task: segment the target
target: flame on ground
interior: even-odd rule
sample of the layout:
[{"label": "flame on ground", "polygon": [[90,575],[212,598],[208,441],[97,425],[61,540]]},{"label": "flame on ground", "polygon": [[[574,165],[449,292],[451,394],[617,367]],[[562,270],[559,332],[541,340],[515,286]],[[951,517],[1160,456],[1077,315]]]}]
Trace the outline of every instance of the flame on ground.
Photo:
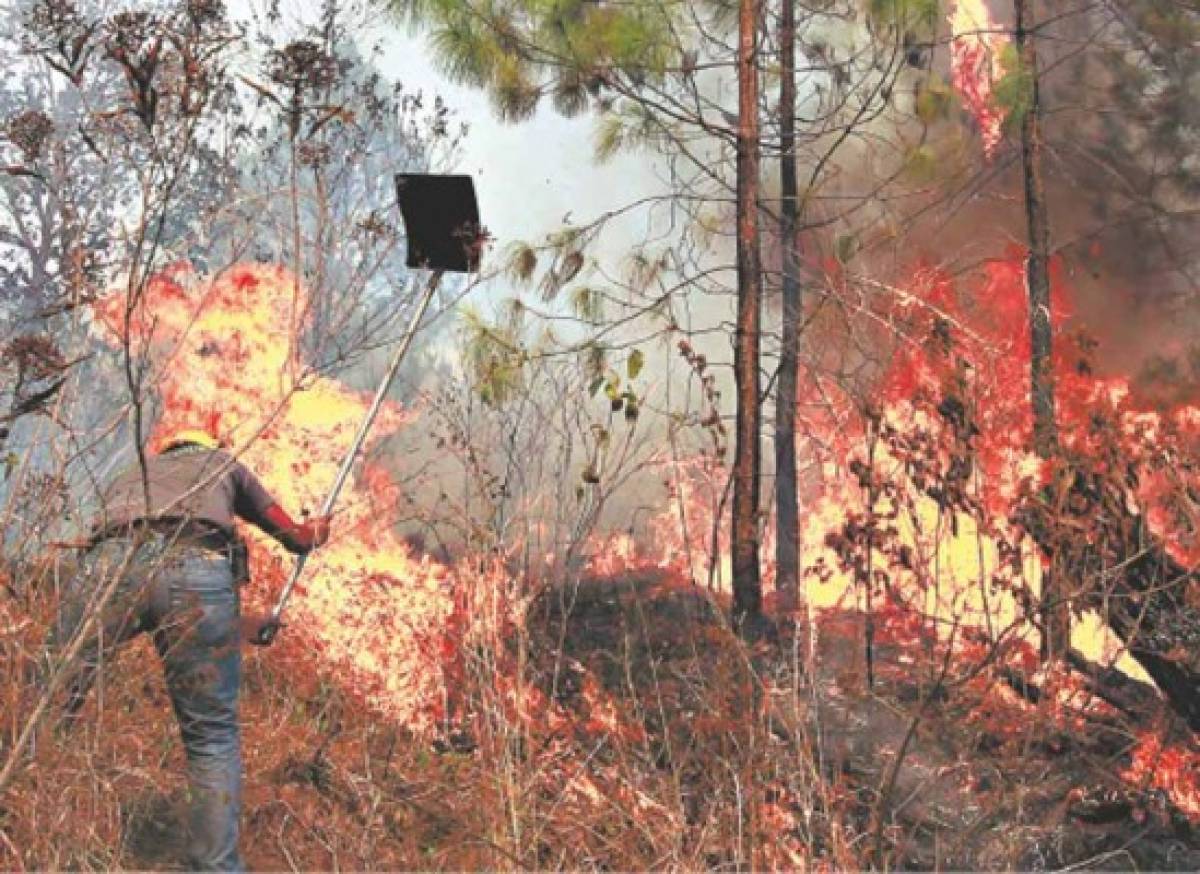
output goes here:
[{"label": "flame on ground", "polygon": [[1140,739],[1133,753],[1131,765],[1121,772],[1121,777],[1133,785],[1145,787],[1155,787],[1163,791],[1176,807],[1194,821],[1200,821],[1200,752],[1194,742],[1165,743],[1158,735],[1150,734]]},{"label": "flame on ground", "polygon": [[[1029,345],[1021,252],[987,264],[970,290],[934,270],[918,269],[906,285],[907,295],[881,298],[879,324],[903,325],[907,335],[878,379],[877,407],[866,416],[847,399],[839,410],[801,400],[803,429],[821,434],[823,481],[802,505],[805,609],[865,604],[863,579],[883,580],[914,619],[891,633],[945,638],[952,628],[991,628],[1024,623],[1020,591],[1037,596],[1042,558],[1010,517],[1019,494],[1046,481],[1047,465],[1026,450],[1031,427],[1028,396]],[[369,400],[329,379],[310,376],[291,394],[287,375],[299,373],[292,339],[307,304],[304,289],[281,267],[239,266],[210,281],[179,268],[155,279],[129,321],[132,347],[155,362],[166,410],[159,432],[205,419],[233,430],[240,441],[261,430],[245,459],[289,510],[316,506],[329,486]],[[386,713],[417,728],[442,714],[447,693],[470,667],[459,662],[455,645],[477,634],[499,635],[524,618],[521,588],[494,563],[479,586],[457,586],[455,570],[415,557],[392,531],[395,485],[385,471],[367,464],[346,492],[332,544],[316,554],[294,605],[288,640]],[[1127,381],[1095,378],[1060,339],[1054,362],[1064,442],[1083,452],[1094,435],[1085,425],[1099,410],[1113,421],[1145,472],[1127,496],[1172,556],[1189,568],[1200,558],[1189,507],[1179,505],[1178,474],[1163,446],[1164,435],[1200,436],[1200,409],[1148,411],[1135,406]],[[662,467],[670,498],[650,524],[651,546],[624,536],[598,540],[592,569],[609,574],[648,566],[669,570],[676,580],[728,586],[726,525],[717,524],[718,565],[708,565],[725,476],[721,466],[701,457]],[[962,483],[972,511],[936,500],[903,463],[906,453],[943,468],[952,460],[937,438],[951,421],[974,428],[971,478]],[[537,724],[552,737],[573,730],[568,718],[506,666],[494,677],[498,708],[523,725]],[[1141,674],[1097,617],[1076,624],[1073,643],[1088,655]],[[259,600],[279,585],[289,560],[261,537],[253,550]],[[1180,797],[1181,810],[1200,809],[1194,785],[1179,777],[1196,759],[1180,752],[1178,766],[1150,777]],[[621,735],[631,726],[592,688],[591,731]],[[854,542],[854,535],[882,519],[892,527],[893,552]],[[411,413],[386,404],[372,442],[410,421]],[[1061,325],[1068,313],[1060,271],[1054,274],[1054,322]],[[119,297],[99,310],[110,328],[125,323]],[[935,409],[931,400],[954,396],[971,408],[969,412]],[[590,775],[574,788],[587,797],[600,790]],[[1015,657],[1029,659],[1032,628]],[[768,594],[774,580],[769,559],[763,571]],[[966,656],[977,635],[955,643]],[[770,557],[772,532],[767,528],[763,553]],[[822,397],[836,396],[835,386],[820,386]]]},{"label": "flame on ground", "polygon": [[[606,809],[616,800],[641,813],[661,807],[614,771],[589,772],[570,762],[571,746],[565,741],[579,732],[629,741],[644,739],[644,732],[589,675],[580,693],[587,714],[577,722],[506,662],[507,636],[523,620],[528,599],[498,560],[483,568],[450,568],[414,555],[392,529],[397,514],[396,483],[383,467],[361,462],[340,497],[332,541],[311,556],[286,617],[288,624],[272,655],[287,662],[299,685],[324,675],[387,716],[417,732],[431,728],[439,719],[455,717],[456,693],[472,670],[487,670],[485,687],[495,696],[488,711],[547,739],[536,757],[549,789]],[[124,295],[114,295],[97,306],[97,316],[116,337],[128,336],[132,351],[150,363],[164,409],[150,442],[158,442],[176,429],[204,424],[232,437],[236,445],[253,439],[242,458],[289,512],[322,502],[371,400],[329,378],[308,375],[294,392],[290,381],[303,372],[296,360],[294,337],[303,326],[308,294],[289,272],[277,266],[239,265],[210,280],[180,266],[155,277],[127,318]],[[262,607],[274,599],[293,561],[268,537],[251,529],[253,577],[250,597]],[[363,453],[416,416],[393,403],[385,402]],[[486,667],[465,662],[464,651],[491,652],[499,661]],[[572,774],[565,785],[551,785],[563,772]]]},{"label": "flame on ground", "polygon": [[[877,380],[873,409],[860,409],[844,395],[835,410],[814,400],[839,396],[837,385],[816,386],[800,402],[799,417],[805,433],[820,435],[797,446],[802,454],[820,450],[821,483],[800,498],[802,593],[816,629],[823,609],[852,607],[875,610],[877,630],[901,612],[914,621],[895,633],[915,640],[928,633],[943,641],[956,632],[955,655],[965,661],[984,659],[981,641],[995,640],[1008,627],[1018,631],[1010,657],[1029,676],[1037,669],[1037,634],[1026,616],[1040,594],[1045,557],[1013,517],[1022,497],[1049,483],[1050,464],[1030,452],[1029,337],[1022,252],[1014,251],[987,264],[973,282],[957,282],[935,270],[917,269],[904,287],[907,296],[879,301],[878,323],[902,327],[905,334]],[[1088,340],[1061,331],[1071,312],[1060,265],[1053,266],[1052,321],[1060,327],[1053,358],[1061,440],[1068,450],[1086,458],[1101,456],[1104,421],[1119,442],[1121,459],[1139,470],[1124,496],[1130,512],[1141,516],[1162,548],[1186,569],[1200,564],[1200,511],[1183,482],[1192,468],[1180,466],[1178,446],[1200,445],[1200,409],[1188,406],[1148,410],[1138,403],[1126,379],[1095,377],[1087,363]],[[604,574],[650,567],[671,569],[677,580],[705,585],[712,578],[727,592],[728,573],[709,573],[708,556],[714,541],[719,551],[717,570],[728,566],[728,531],[723,518],[713,531],[726,478],[724,469],[702,456],[662,468],[670,498],[649,524],[654,535],[642,544],[621,535],[598,547],[593,567]],[[1146,735],[1126,775],[1166,789],[1181,810],[1200,817],[1199,757],[1176,745],[1161,751],[1156,737]],[[1113,665],[1145,683],[1151,680],[1097,613],[1088,611],[1073,624],[1072,645],[1092,661]],[[1061,709],[1103,707],[1098,700],[1056,677],[1044,678]],[[964,444],[970,447],[959,499],[938,492],[937,471],[949,471]],[[772,529],[768,523],[763,538],[764,580],[768,593],[773,584]],[[890,547],[863,539],[870,530],[887,530]],[[951,446],[941,439],[956,427],[973,434]],[[873,606],[867,602],[865,579],[876,589]]]},{"label": "flame on ground", "polygon": [[[127,319],[124,295],[112,295],[96,309],[106,327],[129,337],[132,352],[150,363],[164,410],[150,443],[177,429],[204,424],[230,436],[235,447],[250,442],[241,458],[292,515],[321,505],[371,400],[329,378],[301,373],[293,341],[308,309],[307,292],[287,270],[277,266],[237,265],[210,280],[180,265],[153,278]],[[440,710],[442,691],[437,664],[440,632],[454,609],[450,571],[427,558],[414,556],[392,529],[396,511],[393,480],[379,467],[361,461],[338,501],[332,541],[310,557],[287,614],[281,641],[337,674],[340,681],[398,720],[419,728]],[[261,532],[248,531],[253,540],[251,600],[265,606],[279,590],[293,559]],[[414,417],[395,403],[385,402],[363,452]]]}]

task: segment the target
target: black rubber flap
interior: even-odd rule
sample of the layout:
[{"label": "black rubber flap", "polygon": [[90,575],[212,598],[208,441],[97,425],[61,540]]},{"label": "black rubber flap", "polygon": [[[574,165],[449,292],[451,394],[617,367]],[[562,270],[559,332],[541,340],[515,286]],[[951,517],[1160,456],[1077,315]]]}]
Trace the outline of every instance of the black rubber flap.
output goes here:
[{"label": "black rubber flap", "polygon": [[425,174],[396,174],[398,200],[407,233],[407,267],[455,272],[473,272],[478,269],[482,243],[482,232],[473,182],[469,175]]}]

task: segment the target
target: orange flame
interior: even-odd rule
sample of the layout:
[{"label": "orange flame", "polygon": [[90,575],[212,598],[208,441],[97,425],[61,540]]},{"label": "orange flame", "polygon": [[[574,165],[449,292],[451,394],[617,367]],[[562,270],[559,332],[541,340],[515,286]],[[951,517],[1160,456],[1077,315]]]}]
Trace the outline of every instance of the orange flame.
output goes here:
[{"label": "orange flame", "polygon": [[961,95],[967,107],[978,123],[985,156],[990,159],[1001,138],[1003,114],[992,98],[993,84],[1001,77],[1000,51],[1007,41],[998,34],[998,28],[983,0],[958,0],[950,17],[951,32],[951,75],[954,86]]},{"label": "orange flame", "polygon": [[[1032,426],[1028,366],[1030,351],[1023,253],[1015,250],[985,265],[970,285],[932,269],[918,268],[903,286],[905,296],[878,304],[886,310],[880,323],[905,325],[905,336],[876,386],[878,426],[904,434],[945,428],[929,401],[955,393],[971,406],[973,422],[980,432],[972,444],[973,484],[980,506],[979,515],[950,511],[909,481],[895,497],[878,500],[873,512],[888,519],[915,559],[912,567],[886,567],[882,558],[874,570],[887,574],[893,589],[928,616],[943,620],[938,630],[947,633],[954,623],[1001,628],[1020,621],[1024,609],[1011,590],[1039,591],[1044,558],[1011,518],[1019,496],[1047,481],[1048,465],[1029,450]],[[1097,377],[1084,368],[1060,326],[1071,316],[1061,264],[1052,265],[1052,321],[1061,328],[1054,361],[1059,420],[1065,445],[1087,455],[1095,414],[1114,421],[1141,473],[1128,498],[1171,556],[1188,568],[1200,561],[1200,544],[1192,533],[1200,526],[1200,507],[1190,506],[1161,440],[1166,433],[1191,440],[1200,433],[1200,410],[1186,406],[1167,411],[1144,411],[1135,404],[1127,379]],[[868,513],[867,498],[854,470],[864,460],[868,426],[845,397],[843,409],[820,412],[801,406],[805,429],[821,435],[823,483],[801,497],[801,551],[806,569],[803,585],[809,610],[842,605],[861,597],[861,584],[843,565],[831,537]],[[662,469],[671,481],[667,503],[648,524],[653,535],[640,544],[623,535],[601,545],[593,567],[604,572],[650,566],[672,570],[678,579],[706,583],[715,524],[719,570],[728,566],[727,520],[715,518],[726,473],[701,457]],[[1073,644],[1090,658],[1115,664],[1139,679],[1148,678],[1098,616],[1088,613],[1075,625]],[[898,461],[883,444],[876,449],[875,467],[895,479]],[[763,558],[769,560],[774,532],[768,524],[763,534]],[[768,595],[772,584],[771,561],[764,559],[764,581]],[[1019,544],[1019,555],[1005,553],[1003,542]],[[998,593],[991,590],[998,578],[1006,582]],[[728,573],[717,576],[727,589]]]},{"label": "orange flame", "polygon": [[1135,785],[1157,788],[1165,792],[1175,806],[1193,820],[1200,820],[1200,753],[1195,744],[1186,742],[1166,743],[1156,734],[1149,734],[1142,737],[1134,751],[1130,766],[1121,773],[1122,778]]},{"label": "orange flame", "polygon": [[[1001,534],[1013,538],[1010,515],[1021,490],[1046,480],[1045,464],[1030,453],[1029,344],[1022,252],[986,264],[973,290],[935,270],[917,269],[900,296],[878,305],[887,310],[879,324],[905,324],[907,335],[877,383],[873,428],[937,430],[925,401],[953,392],[969,397],[979,434],[974,446],[980,514],[948,511],[911,482],[871,508],[859,477],[869,425],[850,407],[803,414],[804,426],[823,435],[824,487],[802,499],[802,548],[808,609],[834,605],[861,594],[860,581],[842,566],[833,536],[865,513],[893,513],[898,535],[920,559],[907,568],[888,567],[894,588],[927,617],[953,618],[967,625],[1013,621],[1020,607],[1012,597],[987,596],[986,583],[1002,573],[1036,591],[1042,567],[1033,545],[1015,557],[1000,553]],[[288,375],[301,372],[294,358],[294,332],[306,313],[307,293],[285,269],[239,265],[211,281],[180,267],[154,279],[128,318],[131,348],[153,360],[166,410],[159,431],[213,416],[242,443],[257,433],[244,458],[288,509],[315,505],[329,487],[369,400],[329,379],[308,376],[294,393]],[[500,634],[523,616],[521,588],[495,563],[478,589],[456,584],[455,570],[415,557],[392,531],[396,486],[384,469],[366,464],[345,495],[332,543],[316,554],[293,606],[287,644],[315,655],[346,684],[387,713],[419,729],[441,713],[446,690],[462,670],[453,642],[473,634]],[[1144,471],[1128,497],[1169,552],[1188,568],[1200,560],[1195,507],[1180,505],[1179,474],[1162,448],[1164,434],[1194,443],[1200,435],[1200,409],[1146,411],[1135,406],[1127,380],[1095,378],[1059,342],[1054,356],[1058,415],[1066,445],[1086,452],[1091,418],[1099,410],[1117,424]],[[727,525],[717,516],[726,473],[709,459],[696,458],[661,468],[672,489],[667,503],[650,523],[650,545],[620,536],[596,542],[593,570],[611,573],[646,565],[670,570],[677,580],[706,581],[713,531],[723,566],[728,552]],[[494,680],[503,708],[520,721],[540,721],[553,734],[566,730],[564,714],[510,670]],[[288,562],[274,545],[258,537],[254,548],[255,597],[264,602]],[[621,734],[629,727],[596,687],[587,687],[588,730]],[[1074,644],[1096,659],[1119,649],[1105,627],[1094,617],[1076,627]],[[880,614],[880,632],[916,639],[929,624],[894,612]],[[372,442],[412,420],[414,414],[387,403]],[[1060,326],[1069,313],[1060,268],[1052,268],[1052,321]],[[127,319],[120,295],[97,308],[102,322],[121,333]],[[897,466],[885,446],[873,459],[880,469]],[[1176,770],[1191,774],[1190,752]],[[769,556],[772,532],[767,528],[763,552]],[[1127,656],[1119,665],[1139,673]]]},{"label": "orange flame", "polygon": [[[277,266],[237,265],[214,278],[199,277],[181,265],[153,278],[127,317],[125,295],[112,295],[96,307],[100,320],[152,364],[164,411],[152,437],[197,424],[215,425],[239,446],[249,442],[242,459],[291,513],[320,505],[369,405],[369,397],[325,377],[305,374],[296,387],[295,329],[304,324],[308,293],[287,270]],[[453,608],[450,573],[434,561],[413,556],[391,527],[395,517],[394,483],[383,469],[362,464],[339,500],[331,543],[311,556],[286,618],[289,627],[281,638],[296,650],[315,654],[355,691],[393,716],[418,727],[439,709],[438,636]],[[251,599],[264,605],[277,589],[291,560],[273,541],[253,531]],[[363,451],[411,420],[414,414],[386,401]]]}]

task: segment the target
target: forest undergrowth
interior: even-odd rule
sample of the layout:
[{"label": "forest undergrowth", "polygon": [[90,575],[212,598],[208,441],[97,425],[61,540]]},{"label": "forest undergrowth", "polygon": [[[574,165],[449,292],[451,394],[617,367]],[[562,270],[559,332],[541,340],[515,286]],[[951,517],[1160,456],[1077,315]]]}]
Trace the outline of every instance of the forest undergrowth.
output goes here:
[{"label": "forest undergrowth", "polygon": [[[245,779],[242,848],[249,867],[268,870],[556,869],[1040,869],[1061,868],[1193,870],[1200,864],[1200,842],[1188,817],[1161,791],[1123,778],[1144,725],[1135,725],[1068,674],[1025,684],[1020,649],[1005,663],[979,668],[968,643],[950,647],[921,636],[919,618],[894,603],[876,610],[871,688],[865,682],[862,614],[851,610],[824,610],[815,629],[805,624],[750,646],[729,632],[722,605],[705,591],[664,574],[644,571],[549,589],[503,635],[466,635],[448,677],[446,719],[433,735],[411,733],[366,710],[297,648],[245,649],[242,708]],[[85,723],[68,737],[44,726],[0,806],[0,868],[16,870],[179,869],[185,790],[182,751],[155,654],[146,638],[122,652],[87,705]],[[53,598],[41,597],[22,608],[10,597],[1,616],[5,753],[37,693],[21,680],[38,647]],[[1162,708],[1156,718],[1165,738],[1183,731]],[[49,566],[27,591],[52,592],[54,576]]]}]

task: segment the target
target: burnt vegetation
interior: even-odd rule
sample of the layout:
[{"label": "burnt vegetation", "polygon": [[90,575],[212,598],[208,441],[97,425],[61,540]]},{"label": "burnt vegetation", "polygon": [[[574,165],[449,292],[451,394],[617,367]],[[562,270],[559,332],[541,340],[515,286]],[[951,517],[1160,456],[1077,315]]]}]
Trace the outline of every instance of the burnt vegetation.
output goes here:
[{"label": "burnt vegetation", "polygon": [[[1200,355],[1185,332],[1195,318],[1195,105],[1197,10],[1189,3],[984,3],[969,34],[948,32],[948,9],[933,0],[629,2],[427,0],[402,6],[450,76],[487,92],[503,121],[528,121],[545,101],[564,116],[596,114],[598,162],[638,149],[665,188],[483,259],[494,298],[463,305],[474,285],[447,283],[386,417],[393,430],[371,445],[333,529],[340,580],[297,590],[302,610],[271,649],[245,649],[240,707],[246,771],[241,848],[249,868],[277,870],[1200,870]],[[415,300],[391,174],[452,169],[468,130],[444,101],[391,83],[364,48],[378,5],[334,0],[294,27],[278,3],[237,21],[219,0],[189,0],[115,11],[81,0],[23,0],[0,36],[22,59],[0,81],[0,870],[180,869],[187,795],[182,748],[155,652],[146,638],[118,654],[69,733],[57,723],[46,635],[112,464],[138,459],[159,422],[256,410],[236,429],[280,489],[337,467],[334,449]],[[281,555],[254,541],[245,614],[269,604],[288,570]],[[948,56],[957,43],[990,35],[1005,40],[979,49],[985,81],[965,81]],[[300,309],[240,314],[234,305],[267,285]],[[985,153],[970,89],[997,114],[995,153]],[[262,397],[241,397],[263,357],[279,365]],[[1126,323],[1155,327],[1153,350],[1128,351]]]}]

